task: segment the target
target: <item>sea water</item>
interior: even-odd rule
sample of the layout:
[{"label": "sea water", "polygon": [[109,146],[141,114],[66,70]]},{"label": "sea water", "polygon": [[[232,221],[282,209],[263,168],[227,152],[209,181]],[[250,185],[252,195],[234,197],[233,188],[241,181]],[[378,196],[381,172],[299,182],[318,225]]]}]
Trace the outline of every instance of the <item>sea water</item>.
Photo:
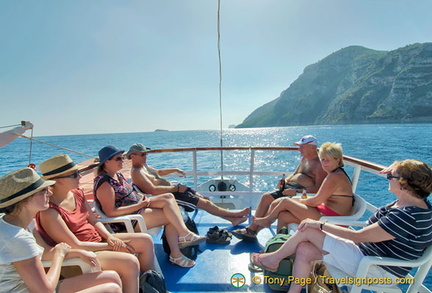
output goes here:
[{"label": "sea water", "polygon": [[[356,125],[310,126],[238,129],[227,129],[222,131],[222,146],[291,146],[303,136],[309,134],[316,136],[320,144],[328,141],[333,142],[339,142],[343,145],[344,154],[387,166],[396,160],[401,160],[409,158],[422,160],[432,165],[432,139],[431,130],[432,124],[385,124],[381,125]],[[79,135],[34,137],[42,142],[31,142],[24,138],[18,138],[10,144],[0,149],[0,176],[18,168],[24,167],[31,163],[38,164],[56,154],[67,153],[74,161],[78,162],[86,160],[90,157],[96,157],[99,149],[107,145],[113,145],[126,150],[134,143],[139,142],[153,149],[170,148],[209,147],[217,147],[221,145],[221,132],[217,130],[203,130],[199,131],[165,131],[134,133]],[[360,179],[360,183],[356,192],[376,206],[380,206],[395,199],[394,195],[387,191],[388,183],[386,179],[364,173]],[[288,157],[282,152],[275,152],[267,155],[256,155],[256,170],[269,171],[293,171],[299,159],[298,153]],[[205,164],[197,166],[201,169],[219,170],[223,164],[223,170],[240,170],[249,164],[249,158],[245,152],[232,153],[224,152],[222,161],[218,158],[209,155],[205,159]],[[186,171],[192,171],[192,160],[181,153],[153,154],[148,157],[148,163],[157,168],[177,167]],[[273,182],[257,181],[261,190],[272,190],[276,184],[278,178],[274,178]],[[427,287],[432,289],[432,273],[428,274]],[[192,185],[191,178],[184,178],[181,183]],[[237,178],[240,182],[247,183],[247,176],[243,178]],[[62,149],[45,144],[47,143],[66,149]],[[69,149],[82,154],[65,151]]]},{"label": "sea water", "polygon": [[[222,146],[291,146],[303,136],[309,134],[315,135],[320,144],[328,141],[342,143],[344,154],[387,166],[394,161],[410,158],[418,159],[432,164],[432,141],[431,130],[432,124],[386,124],[384,125],[358,125],[312,126],[238,129],[227,129],[222,132]],[[38,165],[43,161],[57,154],[67,153],[77,163],[98,155],[98,150],[107,145],[113,145],[126,150],[134,143],[140,142],[153,149],[199,147],[216,147],[221,145],[220,138],[221,132],[216,130],[200,131],[165,131],[134,133],[79,135],[34,137],[38,140],[43,142],[30,141],[24,138],[18,138],[10,144],[0,149],[0,176],[18,168],[24,167],[31,163]],[[249,164],[249,153],[245,151],[233,153],[224,151],[221,162],[219,154],[199,153],[199,170],[221,170],[221,164],[224,170],[244,170]],[[374,205],[379,206],[393,200],[394,196],[387,191],[387,180],[364,172],[356,192]],[[298,153],[272,152],[265,154],[257,153],[255,157],[255,170],[270,171],[293,171],[300,158]],[[186,171],[192,171],[192,156],[186,156],[182,153],[171,153],[169,154],[151,154],[148,158],[148,163],[157,168],[177,167]],[[255,183],[259,190],[272,190],[276,184],[278,177],[271,180],[257,179]],[[248,183],[248,176],[240,177],[236,179],[243,183]],[[192,179],[186,177],[182,183],[192,185]],[[72,150],[79,153],[70,152],[64,149]],[[351,169],[347,167],[348,174]]]}]

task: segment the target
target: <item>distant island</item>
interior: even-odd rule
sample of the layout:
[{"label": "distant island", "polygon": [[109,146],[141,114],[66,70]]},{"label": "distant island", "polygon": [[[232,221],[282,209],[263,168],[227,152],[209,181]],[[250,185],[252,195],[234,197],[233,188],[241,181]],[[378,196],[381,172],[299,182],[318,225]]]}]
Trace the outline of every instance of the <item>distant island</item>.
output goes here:
[{"label": "distant island", "polygon": [[161,132],[168,131],[170,130],[160,129],[155,129],[154,132]]},{"label": "distant island", "polygon": [[302,125],[379,123],[397,123],[432,122],[432,43],[412,44],[392,51],[378,51],[359,46],[351,46],[340,50],[330,55],[317,63],[307,66],[304,71],[279,97],[255,110],[240,124],[235,128],[289,126]]}]

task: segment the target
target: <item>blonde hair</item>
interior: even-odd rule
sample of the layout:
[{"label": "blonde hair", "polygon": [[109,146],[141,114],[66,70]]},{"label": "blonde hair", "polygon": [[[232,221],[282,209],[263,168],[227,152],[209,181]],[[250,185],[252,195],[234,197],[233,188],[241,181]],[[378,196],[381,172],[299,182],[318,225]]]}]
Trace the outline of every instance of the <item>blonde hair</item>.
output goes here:
[{"label": "blonde hair", "polygon": [[335,159],[339,159],[339,167],[340,167],[344,166],[343,155],[342,145],[340,143],[330,142],[326,142],[321,145],[319,149],[318,154],[319,158],[321,159],[326,156],[326,157],[330,157]]},{"label": "blonde hair", "polygon": [[421,198],[427,198],[432,191],[432,170],[428,164],[418,160],[411,159],[407,159],[403,161],[395,161],[390,167],[397,172],[400,178],[398,180],[402,188],[408,191],[415,196]]}]

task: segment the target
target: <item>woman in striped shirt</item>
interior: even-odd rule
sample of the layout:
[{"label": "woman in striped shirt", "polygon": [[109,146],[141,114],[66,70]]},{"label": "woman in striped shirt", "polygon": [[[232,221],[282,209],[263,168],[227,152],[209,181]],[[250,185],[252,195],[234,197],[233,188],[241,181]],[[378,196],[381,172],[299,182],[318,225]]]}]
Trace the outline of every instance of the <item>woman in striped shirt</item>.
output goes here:
[{"label": "woman in striped shirt", "polygon": [[[309,219],[304,220],[299,226],[298,231],[278,250],[272,253],[260,254],[252,254],[251,261],[256,265],[271,271],[277,269],[280,261],[289,255],[296,253],[293,274],[294,278],[308,278],[312,267],[312,261],[321,260],[337,268],[354,277],[361,259],[368,255],[388,257],[404,260],[413,260],[419,258],[427,247],[432,244],[432,207],[427,198],[432,191],[432,171],[428,164],[417,160],[395,161],[389,168],[383,169],[382,173],[387,173],[387,178],[389,182],[389,191],[395,194],[397,199],[393,202],[380,208],[369,218],[367,227],[359,230],[354,230],[327,223]],[[393,280],[406,276],[411,268],[388,266],[375,266],[369,273],[368,277],[375,278],[389,278]],[[299,284],[292,283],[288,293],[300,292],[302,288]]]}]

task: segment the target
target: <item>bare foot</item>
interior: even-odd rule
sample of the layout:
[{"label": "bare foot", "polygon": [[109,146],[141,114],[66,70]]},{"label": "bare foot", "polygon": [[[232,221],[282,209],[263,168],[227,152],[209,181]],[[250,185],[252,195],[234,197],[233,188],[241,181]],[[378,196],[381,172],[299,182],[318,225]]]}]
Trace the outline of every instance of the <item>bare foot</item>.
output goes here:
[{"label": "bare foot", "polygon": [[246,216],[250,216],[249,215],[251,211],[252,210],[248,207],[246,208],[245,208],[241,211],[242,215],[248,217]]},{"label": "bare foot", "polygon": [[234,227],[235,226],[236,226],[246,221],[249,218],[246,216],[242,217],[228,218],[225,218],[225,219],[230,221]]},{"label": "bare foot", "polygon": [[242,218],[246,216],[246,217],[248,216],[250,212],[250,208],[248,207],[249,208],[244,208],[243,210],[236,212],[230,212],[229,216],[231,217],[235,217]]},{"label": "bare foot", "polygon": [[258,217],[252,217],[253,223],[254,224],[260,227],[270,227],[272,223],[273,222],[265,217],[260,218]]},{"label": "bare foot", "polygon": [[[274,263],[275,262],[271,261],[267,254],[263,253],[261,254],[256,253],[252,253],[251,257],[250,258],[251,263],[263,269],[267,270],[271,272],[276,272],[278,269],[278,263]],[[276,264],[276,268],[274,265]]]}]

